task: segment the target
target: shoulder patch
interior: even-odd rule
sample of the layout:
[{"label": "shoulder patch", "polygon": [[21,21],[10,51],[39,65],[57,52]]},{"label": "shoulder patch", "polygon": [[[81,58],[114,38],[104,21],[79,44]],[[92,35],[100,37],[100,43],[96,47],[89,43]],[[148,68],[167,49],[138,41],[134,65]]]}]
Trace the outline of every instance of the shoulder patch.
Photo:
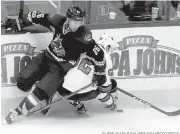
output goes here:
[{"label": "shoulder patch", "polygon": [[92,35],[89,33],[87,33],[84,38],[85,41],[90,41],[92,39]]}]

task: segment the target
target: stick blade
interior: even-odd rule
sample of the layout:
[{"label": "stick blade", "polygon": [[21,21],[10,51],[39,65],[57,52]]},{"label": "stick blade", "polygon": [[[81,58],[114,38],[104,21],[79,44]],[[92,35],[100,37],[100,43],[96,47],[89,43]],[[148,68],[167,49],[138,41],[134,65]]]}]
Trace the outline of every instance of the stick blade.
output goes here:
[{"label": "stick blade", "polygon": [[165,113],[169,116],[175,116],[180,115],[180,108],[179,110],[172,112],[167,112]]}]

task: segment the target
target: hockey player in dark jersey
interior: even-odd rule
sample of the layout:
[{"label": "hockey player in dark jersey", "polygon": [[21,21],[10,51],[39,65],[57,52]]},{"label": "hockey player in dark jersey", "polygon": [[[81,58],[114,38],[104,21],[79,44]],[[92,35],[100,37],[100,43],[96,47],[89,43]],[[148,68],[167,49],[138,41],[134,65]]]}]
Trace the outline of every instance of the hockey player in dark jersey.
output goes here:
[{"label": "hockey player in dark jersey", "polygon": [[[82,101],[86,101],[97,98],[108,108],[112,110],[116,110],[117,92],[116,88],[117,84],[115,80],[111,79],[108,75],[108,70],[112,68],[113,67],[111,57],[112,52],[118,48],[119,47],[118,43],[115,42],[112,37],[105,33],[102,33],[97,41],[97,43],[104,51],[106,63],[106,69],[107,77],[106,83],[103,84],[104,87],[105,85],[109,88],[111,84],[111,90],[107,90],[109,91],[103,93],[99,91],[98,87],[96,91],[96,87],[94,86],[86,90],[82,93],[82,92],[75,95],[70,98],[69,99],[71,103],[72,104],[77,108],[77,112],[81,114],[86,112],[88,110],[87,109],[82,102]],[[93,67],[92,61],[88,59],[88,57],[84,54],[82,54],[79,59],[76,66],[71,69],[64,78],[63,86],[58,89],[59,94],[63,96],[67,95],[81,88],[90,83],[93,77],[94,65]],[[44,112],[43,113],[47,115],[50,111],[47,109],[42,111]],[[56,95],[52,98],[56,100]],[[71,100],[75,100],[76,101],[71,101]]]},{"label": "hockey player in dark jersey", "polygon": [[24,91],[28,91],[36,81],[40,81],[36,85],[35,89],[26,97],[20,102],[19,106],[10,112],[6,118],[7,123],[11,123],[15,116],[22,115],[27,116],[31,114],[36,110],[41,108],[48,104],[49,99],[54,95],[57,90],[63,83],[63,79],[66,74],[75,64],[81,53],[85,53],[92,60],[95,67],[93,81],[97,81],[101,91],[109,89],[107,86],[103,87],[102,85],[106,82],[106,74],[105,72],[106,64],[103,50],[100,48],[92,38],[92,35],[90,30],[84,26],[84,18],[85,14],[81,10],[79,7],[73,6],[68,9],[66,17],[57,14],[55,15],[47,14],[43,14],[37,11],[30,12],[23,17],[23,22],[31,24],[40,24],[43,26],[54,29],[54,36],[49,46],[41,53],[33,59],[32,63],[20,72],[17,77],[17,84],[18,88]]}]

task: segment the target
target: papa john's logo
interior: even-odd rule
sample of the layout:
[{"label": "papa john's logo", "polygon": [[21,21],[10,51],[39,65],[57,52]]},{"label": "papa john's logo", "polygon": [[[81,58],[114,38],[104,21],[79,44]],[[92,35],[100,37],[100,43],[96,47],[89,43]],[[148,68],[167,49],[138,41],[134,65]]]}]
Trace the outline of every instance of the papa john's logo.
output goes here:
[{"label": "papa john's logo", "polygon": [[109,75],[113,77],[120,78],[141,78],[162,77],[180,77],[180,50],[175,49],[170,47],[159,45],[158,44],[159,41],[155,39],[151,36],[143,35],[138,35],[136,36],[131,36],[124,38],[123,37],[123,41],[118,42],[119,46],[111,55],[113,66],[109,71]]},{"label": "papa john's logo", "polygon": [[15,42],[17,43],[9,43],[1,45],[1,80],[2,86],[11,85],[11,84],[15,84],[15,79],[20,70],[21,70],[27,65],[30,63],[34,55],[38,54],[39,53],[35,52],[34,51],[36,47],[31,46],[29,43],[19,42]]}]

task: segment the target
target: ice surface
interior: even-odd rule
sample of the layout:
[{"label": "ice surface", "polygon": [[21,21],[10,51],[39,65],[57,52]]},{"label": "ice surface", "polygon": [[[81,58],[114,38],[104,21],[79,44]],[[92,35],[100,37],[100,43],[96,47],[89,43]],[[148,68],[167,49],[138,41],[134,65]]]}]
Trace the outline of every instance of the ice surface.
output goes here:
[{"label": "ice surface", "polygon": [[[45,116],[40,113],[30,117],[22,117],[17,120],[11,125],[1,125],[1,129],[4,133],[8,132],[12,134],[15,132],[26,134],[27,133],[36,133],[41,134],[39,133],[57,134],[55,133],[62,134],[72,134],[76,133],[81,134],[102,134],[102,132],[115,132],[114,134],[117,132],[167,132],[173,132],[177,131],[180,132],[180,116],[169,117],[153,109],[149,108],[125,108],[123,113],[113,112],[109,110],[104,108],[102,104],[96,100],[86,102],[87,108],[88,106],[88,111],[87,115],[78,115],[73,108],[66,100],[54,105],[52,110],[49,116]],[[16,99],[12,100],[2,100],[2,111],[1,115],[3,119],[10,109],[17,106],[21,99]],[[166,111],[171,111],[179,109],[178,107],[174,108],[165,108]],[[121,107],[119,104],[118,106],[120,109]]]}]

